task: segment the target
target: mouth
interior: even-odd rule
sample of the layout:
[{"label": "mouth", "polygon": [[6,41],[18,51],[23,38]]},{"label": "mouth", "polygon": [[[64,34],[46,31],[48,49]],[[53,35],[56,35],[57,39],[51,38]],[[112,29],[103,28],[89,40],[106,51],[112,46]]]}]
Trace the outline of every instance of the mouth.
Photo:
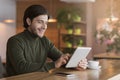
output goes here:
[{"label": "mouth", "polygon": [[45,30],[46,29],[38,29],[38,33],[40,34],[44,34]]}]

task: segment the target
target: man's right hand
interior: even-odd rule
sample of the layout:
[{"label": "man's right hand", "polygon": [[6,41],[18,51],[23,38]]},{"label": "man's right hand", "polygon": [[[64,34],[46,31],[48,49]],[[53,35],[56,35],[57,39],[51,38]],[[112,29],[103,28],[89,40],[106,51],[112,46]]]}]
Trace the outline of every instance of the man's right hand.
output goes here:
[{"label": "man's right hand", "polygon": [[58,68],[67,63],[70,57],[70,54],[66,53],[68,54],[64,54],[56,61],[55,62],[55,68]]}]

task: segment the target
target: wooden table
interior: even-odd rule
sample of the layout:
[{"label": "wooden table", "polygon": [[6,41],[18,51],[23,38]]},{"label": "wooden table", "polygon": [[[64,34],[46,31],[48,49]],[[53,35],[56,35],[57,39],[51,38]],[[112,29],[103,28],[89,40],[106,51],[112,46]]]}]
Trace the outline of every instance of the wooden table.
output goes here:
[{"label": "wooden table", "polygon": [[[97,70],[87,69],[88,70],[83,70],[79,71],[74,69],[68,69],[62,68],[56,69],[52,71],[48,72],[50,73],[46,72],[36,72],[25,74],[20,75],[11,77],[4,78],[0,79],[1,80],[107,80],[107,79],[116,75],[120,73],[120,67],[119,69],[120,65],[120,61],[118,60],[102,59],[99,60],[100,62],[101,67],[102,65],[101,69]],[[61,76],[54,74],[58,72],[63,72],[68,73],[76,75],[74,76]]]},{"label": "wooden table", "polygon": [[118,53],[99,53],[101,54],[96,54],[94,55],[94,59],[120,59],[120,53],[116,54]]}]

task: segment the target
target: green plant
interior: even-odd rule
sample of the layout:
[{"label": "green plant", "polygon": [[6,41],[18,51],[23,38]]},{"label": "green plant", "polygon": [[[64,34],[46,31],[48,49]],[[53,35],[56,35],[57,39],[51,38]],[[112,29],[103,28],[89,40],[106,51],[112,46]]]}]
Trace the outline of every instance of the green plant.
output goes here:
[{"label": "green plant", "polygon": [[[73,28],[74,22],[80,22],[81,20],[81,16],[80,18],[81,12],[82,11],[78,8],[68,7],[64,7],[66,8],[62,8],[57,11],[57,17],[56,17],[58,25],[58,30],[60,31],[60,28],[61,26],[65,28],[68,32],[67,34],[63,34],[62,37],[63,42],[65,42],[66,46],[67,47],[63,49],[63,52],[67,52],[72,53],[74,51],[73,44],[74,40],[73,42],[73,34],[72,36],[73,32]],[[60,34],[60,32],[58,33]]]},{"label": "green plant", "polygon": [[[69,35],[64,35],[62,38],[65,43],[67,44],[71,44],[72,45],[73,44],[77,46],[82,46],[83,44],[83,40],[82,40],[79,38],[74,38],[74,42],[73,40],[73,36]],[[72,46],[71,45],[71,47],[72,47]]]},{"label": "green plant", "polygon": [[63,35],[62,40],[65,42],[73,43],[73,37],[70,35]]},{"label": "green plant", "polygon": [[59,11],[57,13],[57,17],[56,17],[58,24],[63,25],[64,25],[65,28],[68,29],[73,27],[73,22],[80,21],[81,20],[80,13],[81,10],[77,8],[66,8],[68,7],[59,9]]}]

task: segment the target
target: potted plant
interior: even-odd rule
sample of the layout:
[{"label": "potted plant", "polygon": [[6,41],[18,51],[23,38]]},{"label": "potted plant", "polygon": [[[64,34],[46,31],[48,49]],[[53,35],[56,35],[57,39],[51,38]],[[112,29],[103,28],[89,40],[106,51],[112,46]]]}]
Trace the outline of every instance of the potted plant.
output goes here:
[{"label": "potted plant", "polygon": [[68,7],[60,9],[59,10],[57,13],[57,17],[56,18],[59,25],[63,25],[65,28],[65,29],[69,30],[67,29],[72,29],[73,25],[73,22],[80,22],[81,20],[80,13],[80,9],[76,8],[66,8]]},{"label": "potted plant", "polygon": [[78,8],[72,8],[68,7],[70,8],[66,7],[64,8],[59,9],[59,11],[57,13],[57,17],[56,17],[58,25],[59,35],[60,37],[60,27],[62,26],[67,30],[67,34],[62,35],[62,39],[64,43],[65,41],[66,47],[67,48],[64,48],[63,52],[69,51],[70,53],[74,50],[73,45],[74,40],[73,42],[73,35],[72,37],[73,32],[73,28],[74,22],[80,22],[81,21],[81,17],[80,16],[81,10]]}]

